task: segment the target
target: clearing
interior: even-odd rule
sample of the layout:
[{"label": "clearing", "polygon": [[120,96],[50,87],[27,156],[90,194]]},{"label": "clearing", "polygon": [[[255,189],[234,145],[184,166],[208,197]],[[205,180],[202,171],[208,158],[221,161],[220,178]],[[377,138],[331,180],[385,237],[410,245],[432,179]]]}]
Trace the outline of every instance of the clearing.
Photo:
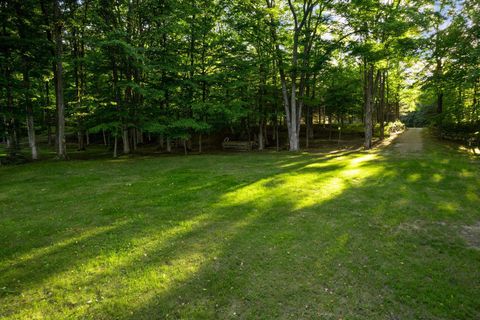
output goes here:
[{"label": "clearing", "polygon": [[76,318],[99,319],[336,319],[472,319],[480,317],[480,251],[474,238],[480,218],[480,175],[479,162],[431,139],[419,130],[408,130],[386,152],[276,153],[220,154],[215,155],[150,157],[59,162],[46,161],[0,169],[0,319],[55,319]]}]

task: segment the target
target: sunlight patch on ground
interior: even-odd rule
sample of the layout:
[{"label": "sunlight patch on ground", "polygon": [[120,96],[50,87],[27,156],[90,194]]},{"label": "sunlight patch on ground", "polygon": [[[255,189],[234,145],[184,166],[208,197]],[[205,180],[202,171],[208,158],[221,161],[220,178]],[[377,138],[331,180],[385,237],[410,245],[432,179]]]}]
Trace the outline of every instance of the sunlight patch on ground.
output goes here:
[{"label": "sunlight patch on ground", "polygon": [[433,182],[439,183],[440,182],[443,180],[443,176],[437,173],[435,173],[431,178]]},{"label": "sunlight patch on ground", "polygon": [[458,148],[459,150],[463,152],[467,152],[476,155],[480,155],[480,148],[478,147],[468,147],[460,145]]},{"label": "sunlight patch on ground", "polygon": [[[224,195],[220,202],[223,206],[240,205],[250,203],[258,207],[265,208],[269,206],[273,200],[283,200],[291,206],[293,210],[297,210],[312,206],[318,205],[322,203],[338,196],[348,188],[352,184],[360,184],[365,179],[380,172],[382,168],[378,166],[367,167],[367,163],[378,158],[378,154],[368,154],[360,156],[353,155],[342,160],[335,158],[325,161],[305,165],[303,169],[310,171],[308,173],[294,172],[282,174],[275,177],[262,179],[254,183]],[[352,161],[349,159],[355,157]]]},{"label": "sunlight patch on ground", "polygon": [[450,213],[457,213],[460,208],[458,204],[457,203],[449,202],[443,202],[445,201],[438,203],[438,208],[442,210],[446,211]]},{"label": "sunlight patch on ground", "polygon": [[474,172],[463,169],[462,169],[460,173],[460,176],[465,178],[469,178],[474,177]]},{"label": "sunlight patch on ground", "polygon": [[375,153],[369,153],[371,154],[366,154],[351,160],[351,166],[358,165],[364,162],[366,162],[380,158],[379,157],[379,155]]},{"label": "sunlight patch on ground", "polygon": [[422,176],[420,173],[416,173],[408,175],[407,180],[407,181],[412,182],[416,182],[420,180],[421,180]]},{"label": "sunlight patch on ground", "polygon": [[480,199],[480,195],[474,191],[470,190],[469,189],[466,193],[466,198],[470,201],[475,202],[473,201],[478,201]]}]

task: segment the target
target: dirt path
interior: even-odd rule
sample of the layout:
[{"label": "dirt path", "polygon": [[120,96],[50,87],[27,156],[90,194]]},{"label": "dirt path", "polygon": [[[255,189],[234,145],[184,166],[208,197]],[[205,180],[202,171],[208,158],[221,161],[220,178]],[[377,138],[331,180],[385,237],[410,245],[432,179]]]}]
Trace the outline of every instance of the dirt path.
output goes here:
[{"label": "dirt path", "polygon": [[409,128],[403,133],[394,141],[393,146],[394,148],[402,153],[419,152],[423,151],[423,128]]}]

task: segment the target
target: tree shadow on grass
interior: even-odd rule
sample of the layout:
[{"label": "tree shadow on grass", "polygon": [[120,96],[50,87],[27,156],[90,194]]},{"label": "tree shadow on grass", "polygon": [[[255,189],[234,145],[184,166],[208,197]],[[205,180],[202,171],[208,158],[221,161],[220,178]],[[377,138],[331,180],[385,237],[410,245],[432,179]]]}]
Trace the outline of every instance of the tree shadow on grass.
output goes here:
[{"label": "tree shadow on grass", "polygon": [[[96,197],[89,199],[82,195],[98,188],[94,185],[103,183],[102,179],[93,179],[96,183],[91,183],[90,178],[98,173],[98,169],[72,183],[74,186],[62,191],[55,184],[63,178],[60,174],[62,168],[55,170],[54,176],[45,181],[37,177],[35,170],[22,174],[17,180],[10,176],[11,183],[17,187],[23,183],[32,187],[32,202],[23,204],[25,208],[12,217],[7,215],[8,227],[3,229],[4,233],[2,260],[0,265],[1,279],[2,295],[19,295],[25,290],[37,287],[60,275],[76,269],[99,256],[114,252],[128,252],[132,247],[131,240],[141,238],[145,234],[162,233],[195,219],[202,214],[202,210],[196,210],[199,205],[210,205],[219,201],[223,193],[232,192],[258,180],[276,174],[280,167],[286,163],[291,163],[290,155],[287,160],[275,162],[275,166],[269,172],[258,172],[253,176],[239,182],[232,178],[238,169],[235,165],[221,171],[213,182],[204,183],[205,176],[201,174],[196,178],[195,167],[181,166],[162,171],[180,186],[169,187],[168,181],[158,181],[154,178],[144,181],[133,179],[133,185],[144,184],[137,193],[130,183],[118,182],[111,189],[102,186],[101,192],[110,197],[115,196],[119,203],[108,203],[99,208]],[[37,209],[41,214],[32,214],[32,205],[39,201],[37,197],[44,197],[41,201],[42,205],[63,200],[69,192],[75,196],[73,202],[80,198],[82,205],[77,208],[62,204],[52,212],[46,213],[42,210]],[[316,162],[318,157],[299,156],[293,168],[300,168],[305,164]],[[144,189],[149,189],[147,199],[139,200],[136,196]],[[208,193],[208,196],[200,200],[189,196],[199,192]],[[42,195],[44,185],[51,189],[56,187],[58,191]],[[72,164],[61,164],[67,167],[62,170],[69,170]],[[179,213],[178,204],[183,203],[183,208]],[[154,170],[152,164],[145,170]],[[159,192],[152,192],[157,185]],[[19,223],[25,217],[25,223]],[[65,210],[71,214],[65,215]],[[329,170],[325,167],[323,171]]]},{"label": "tree shadow on grass", "polygon": [[[158,194],[129,208],[127,202],[139,196],[136,192],[124,191],[126,211],[119,216],[108,216],[114,221],[128,220],[114,229],[88,236],[74,244],[90,249],[74,256],[75,246],[68,244],[46,254],[40,254],[14,273],[2,277],[8,280],[21,279],[20,290],[47,290],[37,303],[45,308],[44,316],[69,315],[73,317],[142,319],[166,318],[336,318],[340,316],[361,318],[416,317],[476,317],[479,304],[474,298],[479,292],[473,284],[478,276],[478,256],[462,247],[457,238],[442,237],[443,228],[434,222],[478,219],[478,200],[467,195],[452,198],[443,193],[445,179],[430,179],[441,168],[470,170],[463,162],[443,163],[443,159],[398,159],[393,155],[358,154],[342,160],[341,155],[329,159],[307,155],[287,156],[268,169],[262,164],[272,162],[271,156],[258,156],[259,164],[252,165],[251,160],[219,165],[212,182],[204,183],[205,176],[194,165],[187,163],[171,169],[172,177],[186,172],[192,179],[171,179],[180,184],[167,193],[169,181],[136,181],[152,188],[159,182]],[[466,180],[452,175],[449,187],[480,188],[474,174]],[[34,307],[26,303],[6,311],[4,315],[27,314]],[[462,212],[453,212],[440,206],[436,197],[463,207]],[[412,232],[407,224],[425,219],[424,231]],[[44,262],[59,262],[55,267],[34,271],[33,266]],[[49,293],[69,298],[49,301]],[[16,301],[15,295],[8,295],[6,301]],[[245,167],[253,171],[246,174],[240,174]],[[188,198],[191,193],[200,193],[200,197]],[[100,222],[107,227],[106,219]]]},{"label": "tree shadow on grass", "polygon": [[[218,242],[206,241],[207,245],[176,252],[179,256],[200,255],[205,258],[184,278],[175,280],[166,287],[143,289],[141,303],[132,303],[121,318],[131,319],[178,318],[325,318],[352,317],[370,319],[379,319],[404,317],[411,318],[474,318],[478,316],[479,302],[475,299],[478,289],[472,282],[478,277],[479,255],[471,252],[460,243],[458,238],[441,236],[443,232],[453,232],[434,223],[447,219],[465,219],[464,213],[474,214],[473,207],[477,202],[466,199],[457,199],[465,204],[464,212],[453,213],[443,209],[434,202],[427,202],[424,207],[409,211],[402,210],[405,205],[415,206],[415,200],[409,200],[411,191],[418,191],[421,187],[415,186],[410,190],[385,190],[383,196],[379,196],[379,191],[401,181],[403,169],[411,170],[414,163],[406,164],[395,162],[364,181],[361,186],[350,188],[333,198],[307,208],[295,209],[295,203],[284,201],[278,204],[286,210],[278,213],[274,204],[269,208],[263,208],[261,213],[243,216],[243,223],[238,222],[239,226],[213,226],[197,233],[190,241],[203,243],[201,238],[209,238],[213,231],[232,235],[226,238],[218,237]],[[152,259],[148,264],[130,266],[132,275],[139,276],[146,270],[162,272],[163,259]],[[107,307],[95,306],[86,314],[96,317],[105,318],[116,315],[117,305],[107,303]],[[420,219],[433,224],[416,233],[405,232],[398,229],[406,222]],[[443,162],[440,160],[417,167],[414,172],[428,176]],[[360,195],[372,195],[377,203],[372,205],[366,199],[352,208],[347,204]],[[384,207],[391,197],[407,200],[399,206]],[[423,184],[431,188],[438,188],[439,180],[424,180]],[[242,204],[242,210],[257,206],[257,199]]]}]

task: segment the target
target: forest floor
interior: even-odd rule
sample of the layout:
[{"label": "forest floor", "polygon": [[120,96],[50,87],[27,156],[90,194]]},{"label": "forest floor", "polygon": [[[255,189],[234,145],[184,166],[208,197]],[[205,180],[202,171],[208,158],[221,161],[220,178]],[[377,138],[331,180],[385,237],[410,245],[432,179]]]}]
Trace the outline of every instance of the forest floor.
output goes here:
[{"label": "forest floor", "polygon": [[348,150],[319,153],[258,152],[254,153],[122,158],[118,159],[75,160],[64,162],[46,161],[0,168],[0,319],[7,319],[318,319],[480,319],[480,161],[432,138],[422,131],[409,130],[387,148],[370,152]]}]

